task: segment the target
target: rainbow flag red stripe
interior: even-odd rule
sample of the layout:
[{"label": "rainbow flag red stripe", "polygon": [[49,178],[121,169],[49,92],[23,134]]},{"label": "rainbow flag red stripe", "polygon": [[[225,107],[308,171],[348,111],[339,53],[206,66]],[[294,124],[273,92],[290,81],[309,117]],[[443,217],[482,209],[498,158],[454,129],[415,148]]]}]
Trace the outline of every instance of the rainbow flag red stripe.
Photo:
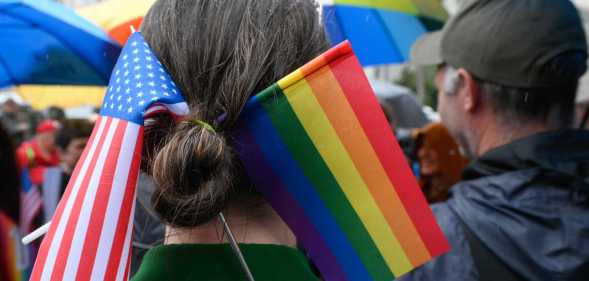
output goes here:
[{"label": "rainbow flag red stripe", "polygon": [[345,42],[335,47],[252,98],[244,110],[235,134],[235,147],[252,181],[296,234],[301,245],[319,268],[325,280],[391,280],[449,250],[449,245],[441,231],[410,170],[358,61],[349,44]]},{"label": "rainbow flag red stripe", "polygon": [[28,272],[30,271],[30,267],[28,264],[28,255],[24,252],[28,249],[20,243],[20,238],[21,238],[18,226],[7,216],[0,210],[0,280],[5,281],[21,281],[28,280]]}]

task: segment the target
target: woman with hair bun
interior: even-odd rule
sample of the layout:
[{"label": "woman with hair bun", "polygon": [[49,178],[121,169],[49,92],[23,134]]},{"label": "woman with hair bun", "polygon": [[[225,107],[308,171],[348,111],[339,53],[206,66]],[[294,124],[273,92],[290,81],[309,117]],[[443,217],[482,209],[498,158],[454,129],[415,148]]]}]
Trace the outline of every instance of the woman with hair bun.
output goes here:
[{"label": "woman with hair bun", "polygon": [[224,235],[223,224],[217,219],[220,212],[224,214],[255,280],[315,280],[319,279],[302,252],[296,249],[296,238],[284,222],[249,182],[239,161],[232,148],[231,130],[249,98],[320,54],[329,47],[313,0],[158,0],[143,21],[142,34],[178,86],[190,107],[191,115],[184,121],[177,124],[163,115],[146,128],[143,168],[153,176],[157,187],[152,199],[155,210],[167,226],[165,244],[148,251],[134,280],[246,280],[246,274]]}]

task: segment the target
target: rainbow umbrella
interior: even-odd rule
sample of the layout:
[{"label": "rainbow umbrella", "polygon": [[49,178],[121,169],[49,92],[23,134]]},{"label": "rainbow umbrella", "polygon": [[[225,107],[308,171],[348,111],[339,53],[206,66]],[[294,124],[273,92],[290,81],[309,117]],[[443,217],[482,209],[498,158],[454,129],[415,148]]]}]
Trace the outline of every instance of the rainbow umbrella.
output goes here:
[{"label": "rainbow umbrella", "polygon": [[345,40],[350,40],[354,50],[363,66],[406,62],[409,57],[410,47],[424,32],[440,29],[448,16],[439,0],[323,0],[323,20],[331,43],[335,45]]},{"label": "rainbow umbrella", "polygon": [[145,14],[146,14],[155,1],[156,0],[109,0],[99,3],[87,6],[77,10],[79,14],[93,22],[104,29],[111,37],[122,45],[124,45],[131,34],[131,26],[138,30]]},{"label": "rainbow umbrella", "polygon": [[121,48],[114,42],[100,29],[79,16],[75,12],[56,2],[47,0],[0,0],[0,77],[0,87],[28,84],[55,85],[105,85],[109,80],[110,74]]}]

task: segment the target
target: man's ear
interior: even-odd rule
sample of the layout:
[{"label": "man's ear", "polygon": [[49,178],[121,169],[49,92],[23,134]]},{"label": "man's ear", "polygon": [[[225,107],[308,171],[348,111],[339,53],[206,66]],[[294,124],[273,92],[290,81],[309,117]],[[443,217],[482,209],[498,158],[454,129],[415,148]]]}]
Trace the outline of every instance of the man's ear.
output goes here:
[{"label": "man's ear", "polygon": [[461,67],[458,71],[459,82],[458,83],[458,92],[462,97],[462,105],[464,110],[471,113],[477,110],[480,104],[482,98],[480,89],[479,84],[475,78],[466,70]]}]

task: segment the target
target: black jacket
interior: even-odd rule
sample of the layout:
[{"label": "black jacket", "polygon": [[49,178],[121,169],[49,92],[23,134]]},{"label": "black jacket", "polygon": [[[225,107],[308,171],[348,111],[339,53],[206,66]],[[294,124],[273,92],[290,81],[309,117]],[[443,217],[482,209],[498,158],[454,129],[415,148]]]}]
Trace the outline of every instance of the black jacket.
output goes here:
[{"label": "black jacket", "polygon": [[453,247],[452,251],[426,264],[400,280],[479,280],[479,274],[472,260],[470,249],[457,215],[474,232],[475,236],[497,256],[508,267],[526,280],[534,281],[547,280],[589,280],[589,131],[574,131],[570,130],[537,134],[491,150],[470,165],[464,173],[464,180],[453,188],[452,196],[448,202],[432,206],[439,223]]}]

